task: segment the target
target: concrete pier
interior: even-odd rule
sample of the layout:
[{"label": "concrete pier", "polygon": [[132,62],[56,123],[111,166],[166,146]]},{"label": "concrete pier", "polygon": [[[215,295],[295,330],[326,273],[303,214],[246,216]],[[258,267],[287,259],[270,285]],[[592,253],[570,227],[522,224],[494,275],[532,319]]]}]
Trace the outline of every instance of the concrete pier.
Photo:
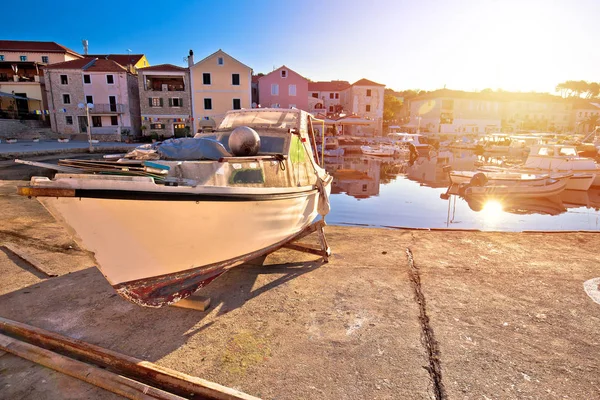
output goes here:
[{"label": "concrete pier", "polygon": [[[328,265],[315,261],[316,257],[283,249],[269,256],[263,266],[241,266],[229,271],[201,292],[212,300],[207,312],[171,307],[152,309],[138,307],[117,296],[95,265],[94,256],[77,245],[36,200],[15,195],[16,181],[0,181],[0,246],[7,244],[59,275],[50,278],[4,247],[0,247],[0,316],[27,323],[162,365],[264,398],[293,399],[568,398],[597,398],[600,391],[600,364],[598,360],[600,307],[584,290],[583,283],[600,276],[600,235],[589,233],[505,233],[404,231],[330,226],[325,229],[333,254]],[[8,354],[0,354],[0,398],[118,398],[113,394]]]}]

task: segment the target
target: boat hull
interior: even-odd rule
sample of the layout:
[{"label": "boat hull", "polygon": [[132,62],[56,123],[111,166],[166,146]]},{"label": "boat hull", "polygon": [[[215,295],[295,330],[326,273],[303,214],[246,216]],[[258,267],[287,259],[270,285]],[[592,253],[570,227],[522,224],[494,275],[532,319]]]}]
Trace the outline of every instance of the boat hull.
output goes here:
[{"label": "boat hull", "polygon": [[51,197],[38,198],[49,211],[71,229],[77,241],[85,248],[94,252],[100,270],[118,293],[130,300],[144,306],[157,307],[178,301],[209,282],[230,267],[237,265],[255,255],[260,257],[262,251],[280,243],[284,243],[311,223],[317,215],[318,190],[305,192],[273,199],[221,201],[129,200],[124,199]]},{"label": "boat hull", "polygon": [[520,187],[522,186],[486,186],[476,187],[474,186],[466,188],[465,193],[466,197],[474,196],[478,197],[487,196],[493,197],[498,196],[509,196],[512,198],[540,198],[554,196],[559,194],[564,191],[567,185],[567,179],[554,180],[554,182],[544,186]]}]

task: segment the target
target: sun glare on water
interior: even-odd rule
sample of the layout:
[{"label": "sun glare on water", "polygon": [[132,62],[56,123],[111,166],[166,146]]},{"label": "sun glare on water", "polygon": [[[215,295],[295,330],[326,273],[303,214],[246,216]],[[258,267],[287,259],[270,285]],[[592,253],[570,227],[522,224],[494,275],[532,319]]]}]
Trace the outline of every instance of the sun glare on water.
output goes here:
[{"label": "sun glare on water", "polygon": [[486,223],[490,224],[494,224],[499,221],[502,215],[503,207],[499,201],[495,200],[488,200],[484,205],[481,211],[481,215],[482,214]]}]

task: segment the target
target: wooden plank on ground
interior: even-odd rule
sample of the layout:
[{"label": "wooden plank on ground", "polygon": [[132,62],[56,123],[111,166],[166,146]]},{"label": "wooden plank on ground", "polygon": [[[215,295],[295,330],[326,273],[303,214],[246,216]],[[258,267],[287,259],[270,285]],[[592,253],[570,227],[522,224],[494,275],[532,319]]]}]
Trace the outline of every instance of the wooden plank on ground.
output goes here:
[{"label": "wooden plank on ground", "polygon": [[146,361],[125,355],[85,342],[67,337],[19,322],[0,317],[0,332],[5,334],[23,339],[35,345],[72,356],[97,365],[108,368],[120,374],[155,387],[183,396],[197,395],[202,398],[218,400],[261,400],[256,397],[244,393],[200,378],[192,376]]},{"label": "wooden plank on ground", "polygon": [[6,249],[8,249],[12,253],[40,272],[44,274],[48,277],[54,277],[58,276],[58,274],[44,265],[34,257],[26,251],[18,246],[10,243],[3,244]]},{"label": "wooden plank on ground", "polygon": [[0,349],[20,357],[68,375],[130,399],[151,399],[180,400],[184,398],[110,372],[39,347],[5,335],[0,334]]}]

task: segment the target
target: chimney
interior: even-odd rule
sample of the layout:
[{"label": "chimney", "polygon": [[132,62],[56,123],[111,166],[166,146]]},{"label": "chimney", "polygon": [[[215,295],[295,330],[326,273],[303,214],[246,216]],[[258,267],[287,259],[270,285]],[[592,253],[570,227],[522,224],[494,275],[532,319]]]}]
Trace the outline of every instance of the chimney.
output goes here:
[{"label": "chimney", "polygon": [[193,49],[192,51],[190,48],[189,52],[188,61],[188,67],[192,67],[194,63]]},{"label": "chimney", "polygon": [[84,51],[84,55],[87,55],[88,53],[88,40],[84,39],[83,41],[82,39],[82,43]]}]

